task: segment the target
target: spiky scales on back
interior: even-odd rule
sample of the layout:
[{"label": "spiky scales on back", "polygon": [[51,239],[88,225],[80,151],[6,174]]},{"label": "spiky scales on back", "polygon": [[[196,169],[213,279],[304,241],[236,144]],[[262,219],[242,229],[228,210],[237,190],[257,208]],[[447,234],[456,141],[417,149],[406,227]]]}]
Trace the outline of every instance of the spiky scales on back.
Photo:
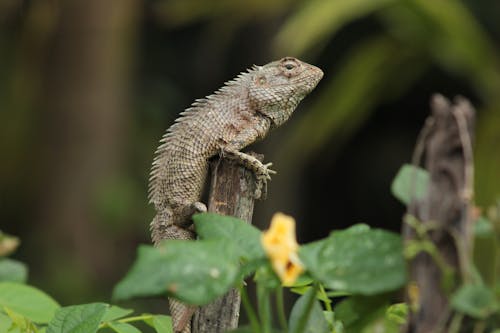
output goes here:
[{"label": "spiky scales on back", "polygon": [[182,112],[160,141],[161,145],[157,148],[151,174],[149,189],[149,200],[155,205],[156,209],[162,209],[166,205],[175,206],[195,202],[203,184],[200,179],[205,177],[207,159],[218,153],[218,137],[222,137],[223,133],[228,130],[231,125],[231,121],[238,112],[241,97],[240,96],[244,81],[248,79],[250,70],[246,73],[241,73],[236,79],[226,82],[224,86],[211,95],[205,98],[196,100],[189,108]]},{"label": "spiky scales on back", "polygon": [[[255,66],[242,73],[211,95],[195,101],[190,108],[186,109],[167,131],[161,140],[161,144],[156,151],[151,173],[149,188],[149,198],[158,213],[151,224],[153,240],[156,244],[164,239],[194,239],[194,233],[189,227],[190,217],[194,212],[207,210],[199,200],[208,170],[208,160],[218,154],[234,159],[254,172],[260,189],[275,171],[269,169],[270,164],[264,164],[252,156],[239,152],[242,148],[265,137],[270,129],[280,126],[289,118],[298,104],[308,93],[312,91],[323,76],[323,72],[318,68],[291,57],[287,57],[263,66]],[[186,322],[181,322],[179,312],[190,311],[186,306],[181,310],[178,302],[171,304],[175,329],[180,332],[189,332],[189,327]]]}]

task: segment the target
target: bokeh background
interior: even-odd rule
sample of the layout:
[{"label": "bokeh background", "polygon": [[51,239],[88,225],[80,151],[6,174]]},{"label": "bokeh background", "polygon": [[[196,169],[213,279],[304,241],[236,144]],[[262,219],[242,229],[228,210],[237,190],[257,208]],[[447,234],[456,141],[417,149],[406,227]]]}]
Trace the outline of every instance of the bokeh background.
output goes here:
[{"label": "bokeh background", "polygon": [[470,98],[478,110],[476,151],[476,203],[485,206],[493,203],[500,192],[500,0],[439,1],[421,0],[154,0],[72,0],[0,0],[0,230],[21,237],[22,244],[14,257],[30,265],[30,283],[42,288],[63,304],[109,300],[112,286],[124,275],[134,258],[136,245],[150,242],[148,226],[154,212],[147,204],[147,181],[153,153],[163,132],[195,98],[204,97],[253,64],[261,65],[286,55],[295,56],[322,68],[326,75],[315,91],[303,101],[290,122],[250,149],[264,154],[278,172],[270,184],[268,201],[257,203],[253,222],[265,229],[273,213],[280,210],[296,217],[300,242],[326,237],[328,231],[361,222],[398,231],[404,208],[390,194],[390,182],[402,163],[409,161],[418,132],[429,112],[428,101],[434,91],[450,97],[460,94]]}]

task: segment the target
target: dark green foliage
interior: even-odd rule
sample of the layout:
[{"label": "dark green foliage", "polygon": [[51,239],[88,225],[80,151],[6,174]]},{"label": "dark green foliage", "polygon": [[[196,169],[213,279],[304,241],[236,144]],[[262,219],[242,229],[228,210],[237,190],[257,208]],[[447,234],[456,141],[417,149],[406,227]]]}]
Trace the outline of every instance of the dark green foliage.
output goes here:
[{"label": "dark green foliage", "polygon": [[60,308],[55,314],[54,318],[50,322],[47,328],[47,333],[94,333],[96,332],[103,317],[107,309],[107,305],[103,303],[90,303],[92,304],[77,305]]},{"label": "dark green foliage", "polygon": [[424,197],[427,193],[429,180],[429,175],[426,170],[410,165],[406,164],[401,167],[393,181],[391,187],[391,191],[393,195],[406,205],[407,205],[413,200],[418,200]]},{"label": "dark green foliage", "polygon": [[482,285],[474,285],[466,284],[456,291],[451,298],[451,304],[456,310],[472,317],[479,319],[484,319],[500,309],[500,303],[496,300],[494,291]]},{"label": "dark green foliage", "polygon": [[289,333],[321,333],[329,331],[329,326],[322,309],[320,303],[316,298],[316,288],[311,288],[297,300],[290,314],[289,325]]},{"label": "dark green foliage", "polygon": [[0,281],[5,281],[18,282],[22,283],[26,282],[28,274],[28,270],[25,264],[16,260],[8,258],[0,258]]},{"label": "dark green foliage", "polygon": [[371,295],[400,288],[406,282],[405,263],[402,253],[402,243],[399,235],[382,230],[372,229],[365,225],[356,225],[343,231],[335,231],[326,239],[303,246],[300,251],[300,256],[311,275],[330,289],[344,291],[354,294]]},{"label": "dark green foliage", "polygon": [[143,245],[139,247],[137,261],[127,275],[116,287],[113,293],[114,298],[121,300],[136,297],[168,294],[186,302],[199,305],[207,303],[228,291],[235,281],[238,271],[238,259],[232,250],[232,243],[225,241],[165,241],[159,248]]},{"label": "dark green foliage", "polygon": [[238,256],[247,260],[261,258],[265,256],[260,243],[260,239],[261,233],[258,229],[242,220],[233,217],[217,215],[212,213],[206,214],[198,214],[193,217],[195,223],[198,236],[202,239],[211,240],[219,240],[230,241]]},{"label": "dark green foliage", "polygon": [[58,303],[45,293],[31,286],[10,282],[0,282],[0,307],[7,308],[16,313],[27,318],[36,323],[48,323],[54,315],[55,312],[59,307]]}]

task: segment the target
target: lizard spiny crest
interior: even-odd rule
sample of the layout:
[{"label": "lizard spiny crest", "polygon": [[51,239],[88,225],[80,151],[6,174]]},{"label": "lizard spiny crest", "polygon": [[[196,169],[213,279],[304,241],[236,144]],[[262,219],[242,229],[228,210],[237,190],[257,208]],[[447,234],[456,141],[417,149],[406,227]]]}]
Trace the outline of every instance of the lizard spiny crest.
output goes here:
[{"label": "lizard spiny crest", "polygon": [[[318,68],[291,57],[287,57],[263,66],[255,66],[242,73],[211,95],[197,100],[188,108],[180,116],[164,135],[156,152],[151,172],[149,187],[149,201],[154,204],[157,213],[151,224],[153,242],[158,245],[163,239],[195,239],[195,233],[189,226],[191,222],[190,217],[195,212],[206,211],[206,206],[199,201],[207,173],[209,158],[222,153],[227,158],[232,158],[254,172],[256,180],[256,198],[261,197],[266,191],[266,183],[274,171],[269,169],[270,164],[264,164],[252,156],[239,151],[248,145],[265,137],[270,129],[280,126],[288,119],[302,99],[313,90],[323,76],[323,72]],[[170,308],[176,332],[188,333],[190,329],[190,318],[193,312],[193,308],[174,300],[170,300]]]}]

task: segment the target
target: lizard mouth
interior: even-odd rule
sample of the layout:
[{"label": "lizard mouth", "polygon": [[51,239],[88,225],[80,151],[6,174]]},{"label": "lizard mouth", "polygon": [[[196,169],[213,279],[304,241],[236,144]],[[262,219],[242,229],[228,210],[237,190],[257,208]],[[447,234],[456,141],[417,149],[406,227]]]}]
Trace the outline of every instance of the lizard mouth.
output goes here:
[{"label": "lizard mouth", "polygon": [[303,84],[303,92],[304,96],[303,97],[308,94],[314,89],[324,76],[324,72],[319,68],[315,66],[308,64],[304,63],[304,67],[303,74],[302,78],[300,80]]},{"label": "lizard mouth", "polygon": [[308,69],[311,73],[310,78],[313,79],[314,83],[313,89],[315,87],[323,77],[324,76],[324,72],[319,68],[313,65],[309,65],[308,63]]}]

